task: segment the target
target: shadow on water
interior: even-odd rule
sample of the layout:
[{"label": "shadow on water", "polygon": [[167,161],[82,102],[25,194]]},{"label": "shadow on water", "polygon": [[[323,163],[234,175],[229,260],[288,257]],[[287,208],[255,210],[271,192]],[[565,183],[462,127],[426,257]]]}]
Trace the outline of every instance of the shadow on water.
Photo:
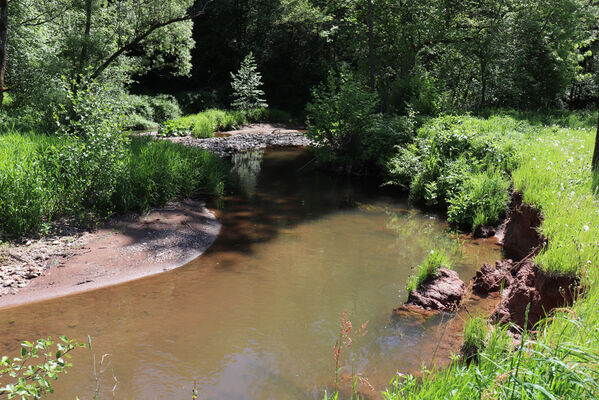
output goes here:
[{"label": "shadow on water", "polygon": [[[111,398],[112,373],[118,378],[117,399],[188,399],[195,380],[202,399],[321,399],[325,388],[332,383],[334,364],[331,351],[337,337],[341,312],[347,309],[356,326],[369,319],[369,332],[356,347],[356,367],[380,391],[396,371],[411,372],[432,357],[438,320],[416,325],[391,320],[391,311],[405,299],[405,284],[413,267],[419,263],[432,246],[453,248],[455,241],[445,233],[446,224],[436,216],[409,208],[405,200],[381,191],[374,182],[350,180],[323,174],[307,164],[312,157],[304,151],[278,151],[241,154],[232,160],[241,193],[227,197],[217,204],[223,229],[213,246],[201,257],[179,269],[134,282],[0,312],[0,354],[15,353],[21,341],[62,334],[84,341],[89,333],[99,354],[112,353],[110,370],[102,380],[102,398]],[[82,350],[74,355],[74,368],[56,383],[56,398],[90,397],[94,386],[90,354]],[[467,280],[481,261],[492,261],[500,256],[494,245],[483,243],[465,254],[456,254],[456,270]],[[347,354],[343,360],[343,375],[349,371]]]}]

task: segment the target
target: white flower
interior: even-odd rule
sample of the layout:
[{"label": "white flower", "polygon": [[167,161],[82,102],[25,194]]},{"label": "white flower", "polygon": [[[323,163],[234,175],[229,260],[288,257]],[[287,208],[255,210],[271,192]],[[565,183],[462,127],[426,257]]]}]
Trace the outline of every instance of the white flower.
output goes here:
[{"label": "white flower", "polygon": [[590,229],[589,226],[585,225],[584,224],[583,229],[585,232],[589,230]]}]

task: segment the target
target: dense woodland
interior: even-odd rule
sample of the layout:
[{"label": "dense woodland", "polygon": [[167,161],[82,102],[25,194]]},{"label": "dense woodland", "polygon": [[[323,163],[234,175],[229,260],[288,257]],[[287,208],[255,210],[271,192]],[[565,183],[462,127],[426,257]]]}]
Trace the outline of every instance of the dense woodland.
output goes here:
[{"label": "dense woodland", "polygon": [[310,96],[310,89],[327,77],[328,72],[347,64],[357,73],[356,77],[369,84],[371,72],[381,103],[379,108],[388,113],[404,113],[407,103],[419,113],[430,115],[458,110],[478,110],[489,107],[528,109],[582,108],[593,107],[597,94],[596,31],[596,5],[591,1],[565,0],[539,1],[398,1],[224,0],[201,2],[181,1],[106,2],[93,0],[36,2],[28,0],[10,0],[2,7],[8,10],[5,87],[21,114],[41,113],[61,100],[61,76],[71,80],[88,74],[119,91],[146,94],[170,94],[176,96],[188,112],[197,112],[204,108],[229,106],[231,93],[230,75],[249,52],[253,52],[263,76],[268,103],[275,107],[301,114]]},{"label": "dense woodland", "polygon": [[[456,360],[447,368],[423,370],[422,379],[395,377],[385,395],[388,399],[493,399],[594,399],[599,393],[599,349],[597,312],[599,251],[598,174],[591,169],[599,96],[599,2],[592,0],[53,0],[0,0],[0,239],[10,242],[50,234],[56,220],[83,227],[127,212],[143,212],[174,199],[203,195],[218,197],[234,189],[227,162],[210,152],[137,135],[133,131],[156,131],[158,136],[189,136],[199,139],[252,122],[269,122],[306,127],[314,159],[327,173],[375,178],[381,185],[402,189],[416,206],[444,212],[453,232],[471,232],[501,223],[508,212],[512,190],[521,191],[525,202],[537,208],[545,216],[540,232],[549,240],[534,260],[550,276],[573,277],[582,283],[580,301],[536,326],[532,335],[525,325],[516,348],[504,327],[490,328],[482,319],[466,324],[465,341],[472,341],[475,362]],[[14,388],[0,389],[0,396],[25,393],[33,398],[48,391],[47,381],[66,366],[46,365],[37,369],[35,383],[30,388],[31,374]],[[415,288],[440,267],[427,260],[408,286]],[[21,372],[4,357],[0,365],[16,377]],[[65,350],[74,350],[74,343],[65,339]],[[48,349],[50,342],[40,342],[40,351]]]}]

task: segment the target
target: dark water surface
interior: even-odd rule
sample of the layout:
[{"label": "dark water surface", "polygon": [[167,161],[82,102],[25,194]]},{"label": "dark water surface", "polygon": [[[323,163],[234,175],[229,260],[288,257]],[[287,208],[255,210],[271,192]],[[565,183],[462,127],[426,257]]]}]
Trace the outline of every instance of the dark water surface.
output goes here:
[{"label": "dark water surface", "polygon": [[[200,399],[293,399],[322,398],[325,386],[331,385],[335,374],[332,353],[342,312],[347,309],[355,326],[369,319],[368,333],[355,345],[357,370],[381,390],[396,372],[416,371],[423,361],[429,361],[435,344],[427,327],[408,326],[390,319],[392,309],[406,299],[404,288],[412,267],[420,263],[432,246],[451,246],[452,239],[445,233],[446,224],[440,218],[409,208],[406,202],[368,185],[328,176],[313,170],[309,155],[298,150],[236,155],[234,161],[244,194],[227,198],[219,205],[223,226],[220,237],[206,254],[180,269],[126,284],[31,305],[0,311],[0,349],[3,354],[16,354],[20,341],[63,334],[84,341],[91,335],[97,359],[107,352],[110,362],[100,380],[101,399],[111,399],[115,376],[118,381],[116,399],[191,399],[192,387],[196,381]],[[73,357],[74,367],[56,383],[55,399],[92,399],[95,386],[91,352],[81,348]],[[453,267],[467,280],[481,263],[499,258],[498,249],[491,242],[467,247]],[[348,373],[348,353],[343,358],[344,373]]]}]

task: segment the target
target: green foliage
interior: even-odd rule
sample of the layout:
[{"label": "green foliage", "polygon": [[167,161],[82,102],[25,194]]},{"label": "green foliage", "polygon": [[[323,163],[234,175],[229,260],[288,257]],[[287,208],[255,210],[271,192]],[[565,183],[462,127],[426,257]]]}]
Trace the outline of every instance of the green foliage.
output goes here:
[{"label": "green foliage", "polygon": [[478,361],[479,355],[485,349],[488,329],[485,319],[481,317],[471,317],[465,322],[463,330],[463,343],[461,349],[461,354],[467,362]]},{"label": "green foliage", "polygon": [[159,131],[159,136],[185,136],[190,133],[195,137],[200,138],[204,138],[213,137],[215,132],[236,129],[247,123],[249,119],[246,112],[236,111],[228,111],[216,109],[209,109],[197,114],[187,115],[174,120],[169,120],[162,125]]},{"label": "green foliage", "polygon": [[78,347],[85,346],[62,336],[59,342],[55,343],[50,339],[39,339],[35,342],[23,341],[19,357],[11,358],[4,356],[0,359],[0,377],[6,385],[0,388],[0,398],[40,399],[47,394],[53,393],[52,381],[58,380],[59,374],[66,373],[66,369],[73,365],[69,362],[71,357],[69,353]]},{"label": "green foliage", "polygon": [[[507,120],[522,131],[522,138],[517,147],[519,164],[512,172],[515,189],[523,191],[525,202],[541,210],[544,218],[540,229],[548,244],[536,258],[535,263],[553,275],[578,275],[582,280],[586,293],[575,302],[571,310],[555,310],[549,319],[540,322],[535,328],[535,337],[531,339],[526,331],[523,336],[522,344],[512,351],[505,327],[496,327],[491,331],[484,350],[479,353],[478,364],[465,365],[455,361],[447,368],[424,371],[420,381],[411,377],[397,379],[385,395],[389,400],[433,398],[469,399],[473,398],[494,399],[576,399],[597,398],[599,391],[597,368],[599,364],[599,316],[595,310],[599,301],[599,253],[597,246],[599,219],[590,163],[596,130],[577,126],[562,128],[537,123],[543,118],[536,113],[531,115],[534,126],[511,119]],[[586,125],[579,119],[573,123]]]},{"label": "green foliage", "polygon": [[416,273],[411,277],[406,286],[407,293],[417,290],[422,284],[436,275],[441,267],[451,268],[451,262],[445,253],[438,250],[431,250],[425,259],[422,264],[418,265],[416,269]]},{"label": "green foliage", "polygon": [[189,132],[190,126],[185,120],[182,119],[178,120],[169,120],[163,123],[160,127],[158,131],[158,136],[167,137],[177,137],[186,136]]},{"label": "green foliage", "polygon": [[383,149],[388,145],[392,146],[393,135],[384,135],[388,131],[381,129],[381,115],[375,112],[378,102],[376,94],[372,92],[347,68],[343,68],[338,72],[331,72],[327,80],[315,88],[312,93],[313,99],[306,107],[308,115],[307,119],[308,131],[306,135],[316,143],[314,150],[319,162],[335,166],[349,171],[359,169],[376,157],[379,150]]},{"label": "green foliage", "polygon": [[506,214],[509,202],[509,197],[510,181],[504,173],[496,169],[474,174],[468,173],[463,180],[461,189],[453,194],[447,201],[449,205],[447,213],[448,221],[454,225],[461,226],[467,229],[474,230],[478,227],[483,226],[490,226],[498,224]]},{"label": "green foliage", "polygon": [[[43,223],[62,216],[84,218],[87,223],[115,212],[145,211],[150,207],[159,206],[172,199],[189,197],[200,193],[217,196],[222,194],[228,179],[228,169],[226,163],[217,156],[202,150],[145,138],[133,138],[126,147],[123,162],[123,174],[116,176],[109,200],[102,209],[98,203],[93,209],[86,208],[89,200],[72,193],[78,188],[89,188],[87,180],[70,175],[64,176],[57,174],[79,161],[68,161],[66,165],[57,164],[57,159],[63,161],[69,156],[65,152],[77,145],[69,137],[52,137],[13,133],[0,136],[0,235],[17,236],[38,232]],[[94,168],[80,164],[82,174],[86,175]],[[89,211],[96,211],[93,216]]]},{"label": "green foliage", "polygon": [[57,205],[72,214],[83,216],[89,212],[103,214],[112,212],[112,197],[119,182],[127,176],[126,161],[129,139],[121,127],[122,111],[102,86],[95,81],[85,80],[78,84],[74,81],[69,85],[65,85],[66,96],[70,103],[62,107],[57,119],[60,134],[69,138],[59,145],[46,148],[41,161],[50,184],[60,187],[62,203]]},{"label": "green foliage", "polygon": [[122,100],[123,111],[126,116],[123,125],[129,128],[143,130],[157,128],[159,124],[164,123],[165,121],[178,118],[181,114],[181,110],[177,101],[173,96],[163,94],[156,96],[134,95],[127,95],[123,96]]},{"label": "green foliage", "polygon": [[264,97],[264,92],[261,88],[263,84],[261,80],[261,75],[257,70],[257,66],[252,52],[250,52],[243,61],[237,73],[231,73],[231,85],[234,91],[233,96],[234,100],[231,104],[233,108],[243,111],[259,108],[267,108],[268,106]]},{"label": "green foliage", "polygon": [[206,151],[179,145],[166,141],[155,141],[148,138],[135,138],[132,142],[130,148],[130,154],[127,161],[128,176],[126,180],[121,181],[113,197],[116,210],[121,213],[132,211],[143,211],[153,207],[158,207],[173,199],[187,198],[203,194],[214,196],[220,196],[224,194],[225,184],[228,178],[228,169],[226,163],[218,157]]},{"label": "green foliage", "polygon": [[485,121],[467,117],[444,116],[429,121],[420,129],[414,142],[397,149],[397,154],[387,163],[387,168],[390,184],[410,189],[410,200],[430,206],[451,207],[450,222],[461,227],[474,228],[481,224],[490,224],[498,222],[507,209],[509,186],[506,174],[515,169],[516,161],[514,143],[522,136],[521,127],[510,119],[495,118]]}]

